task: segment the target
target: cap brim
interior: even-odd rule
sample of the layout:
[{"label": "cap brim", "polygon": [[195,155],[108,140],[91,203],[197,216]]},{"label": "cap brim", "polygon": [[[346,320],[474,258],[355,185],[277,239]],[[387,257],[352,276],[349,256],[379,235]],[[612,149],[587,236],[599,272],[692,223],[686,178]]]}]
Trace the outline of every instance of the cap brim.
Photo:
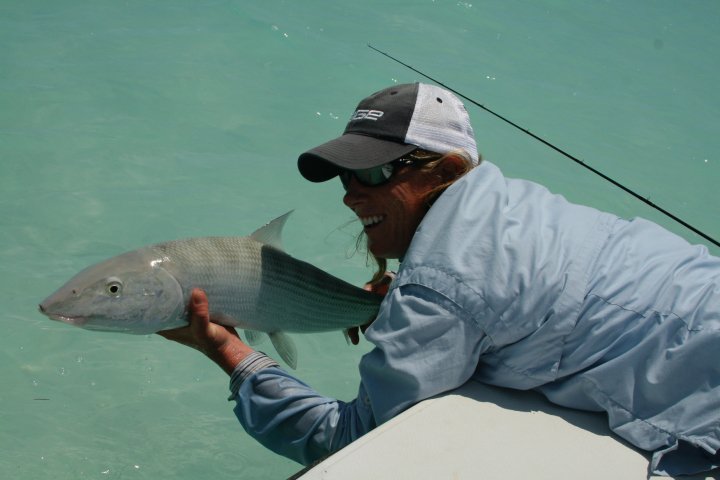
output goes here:
[{"label": "cap brim", "polygon": [[342,169],[356,170],[370,168],[391,162],[415,150],[418,146],[394,142],[364,135],[352,134],[346,134],[312,149],[300,155],[298,159],[298,168],[303,177],[313,182],[323,182],[337,176]]}]

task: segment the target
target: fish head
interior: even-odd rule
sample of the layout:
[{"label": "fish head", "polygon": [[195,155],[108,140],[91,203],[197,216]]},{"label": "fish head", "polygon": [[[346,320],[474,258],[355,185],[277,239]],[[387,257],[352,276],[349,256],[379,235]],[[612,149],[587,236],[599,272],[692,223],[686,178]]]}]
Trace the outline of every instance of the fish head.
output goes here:
[{"label": "fish head", "polygon": [[147,334],[183,325],[185,305],[182,289],[178,281],[162,266],[168,259],[146,250],[138,250],[120,255],[86,268],[40,303],[39,310],[49,318],[86,329],[141,334]]}]

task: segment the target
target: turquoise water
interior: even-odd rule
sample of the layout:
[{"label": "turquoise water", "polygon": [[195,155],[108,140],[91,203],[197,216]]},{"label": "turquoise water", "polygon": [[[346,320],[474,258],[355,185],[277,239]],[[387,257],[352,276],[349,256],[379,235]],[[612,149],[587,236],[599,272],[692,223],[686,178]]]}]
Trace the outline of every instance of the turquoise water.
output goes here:
[{"label": "turquoise water", "polygon": [[[156,337],[89,332],[48,321],[35,310],[38,302],[81,268],[112,255],[156,241],[200,235],[243,235],[290,209],[296,210],[285,229],[287,251],[358,285],[371,275],[362,254],[352,255],[357,224],[342,205],[340,184],[309,185],[294,170],[297,153],[339,134],[359,98],[392,83],[422,80],[418,75],[369,50],[367,42],[384,49],[558,145],[712,235],[719,238],[720,124],[718,2],[622,1],[311,1],[7,1],[0,3],[0,296],[5,309],[0,340],[0,470],[4,479],[284,478],[300,466],[263,449],[244,433],[231,412],[225,375],[201,355]],[[478,108],[469,107],[481,152],[509,175],[533,179],[573,200],[626,216],[651,218],[697,244],[699,237]],[[351,400],[358,385],[357,361],[368,346],[348,347],[339,334],[297,336],[300,360],[297,374],[325,394]]]}]

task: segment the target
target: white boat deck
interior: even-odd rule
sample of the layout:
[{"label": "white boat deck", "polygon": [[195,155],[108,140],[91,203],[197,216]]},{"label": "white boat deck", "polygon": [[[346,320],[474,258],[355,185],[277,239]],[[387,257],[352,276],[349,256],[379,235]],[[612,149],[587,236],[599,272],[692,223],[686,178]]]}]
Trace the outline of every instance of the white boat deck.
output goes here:
[{"label": "white boat deck", "polygon": [[[292,478],[300,480],[419,479],[482,479],[486,480],[531,478],[540,480],[577,479],[627,480],[668,478],[648,476],[648,455],[629,446],[610,431],[604,414],[589,413],[555,406],[535,392],[521,392],[491,387],[473,381],[454,391],[422,402],[316,465],[301,472]],[[717,469],[714,474],[679,478],[686,479],[720,479]]]}]

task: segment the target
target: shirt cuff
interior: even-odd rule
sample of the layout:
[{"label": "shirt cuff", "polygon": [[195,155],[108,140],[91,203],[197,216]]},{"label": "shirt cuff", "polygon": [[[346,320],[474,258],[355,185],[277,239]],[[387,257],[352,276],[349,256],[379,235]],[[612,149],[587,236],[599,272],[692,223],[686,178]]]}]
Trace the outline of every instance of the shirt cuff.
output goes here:
[{"label": "shirt cuff", "polygon": [[240,387],[245,380],[254,373],[260,370],[274,367],[279,368],[279,364],[262,352],[253,352],[242,360],[235,368],[231,376],[230,383],[230,390],[231,394],[228,398],[228,402],[236,399]]}]

